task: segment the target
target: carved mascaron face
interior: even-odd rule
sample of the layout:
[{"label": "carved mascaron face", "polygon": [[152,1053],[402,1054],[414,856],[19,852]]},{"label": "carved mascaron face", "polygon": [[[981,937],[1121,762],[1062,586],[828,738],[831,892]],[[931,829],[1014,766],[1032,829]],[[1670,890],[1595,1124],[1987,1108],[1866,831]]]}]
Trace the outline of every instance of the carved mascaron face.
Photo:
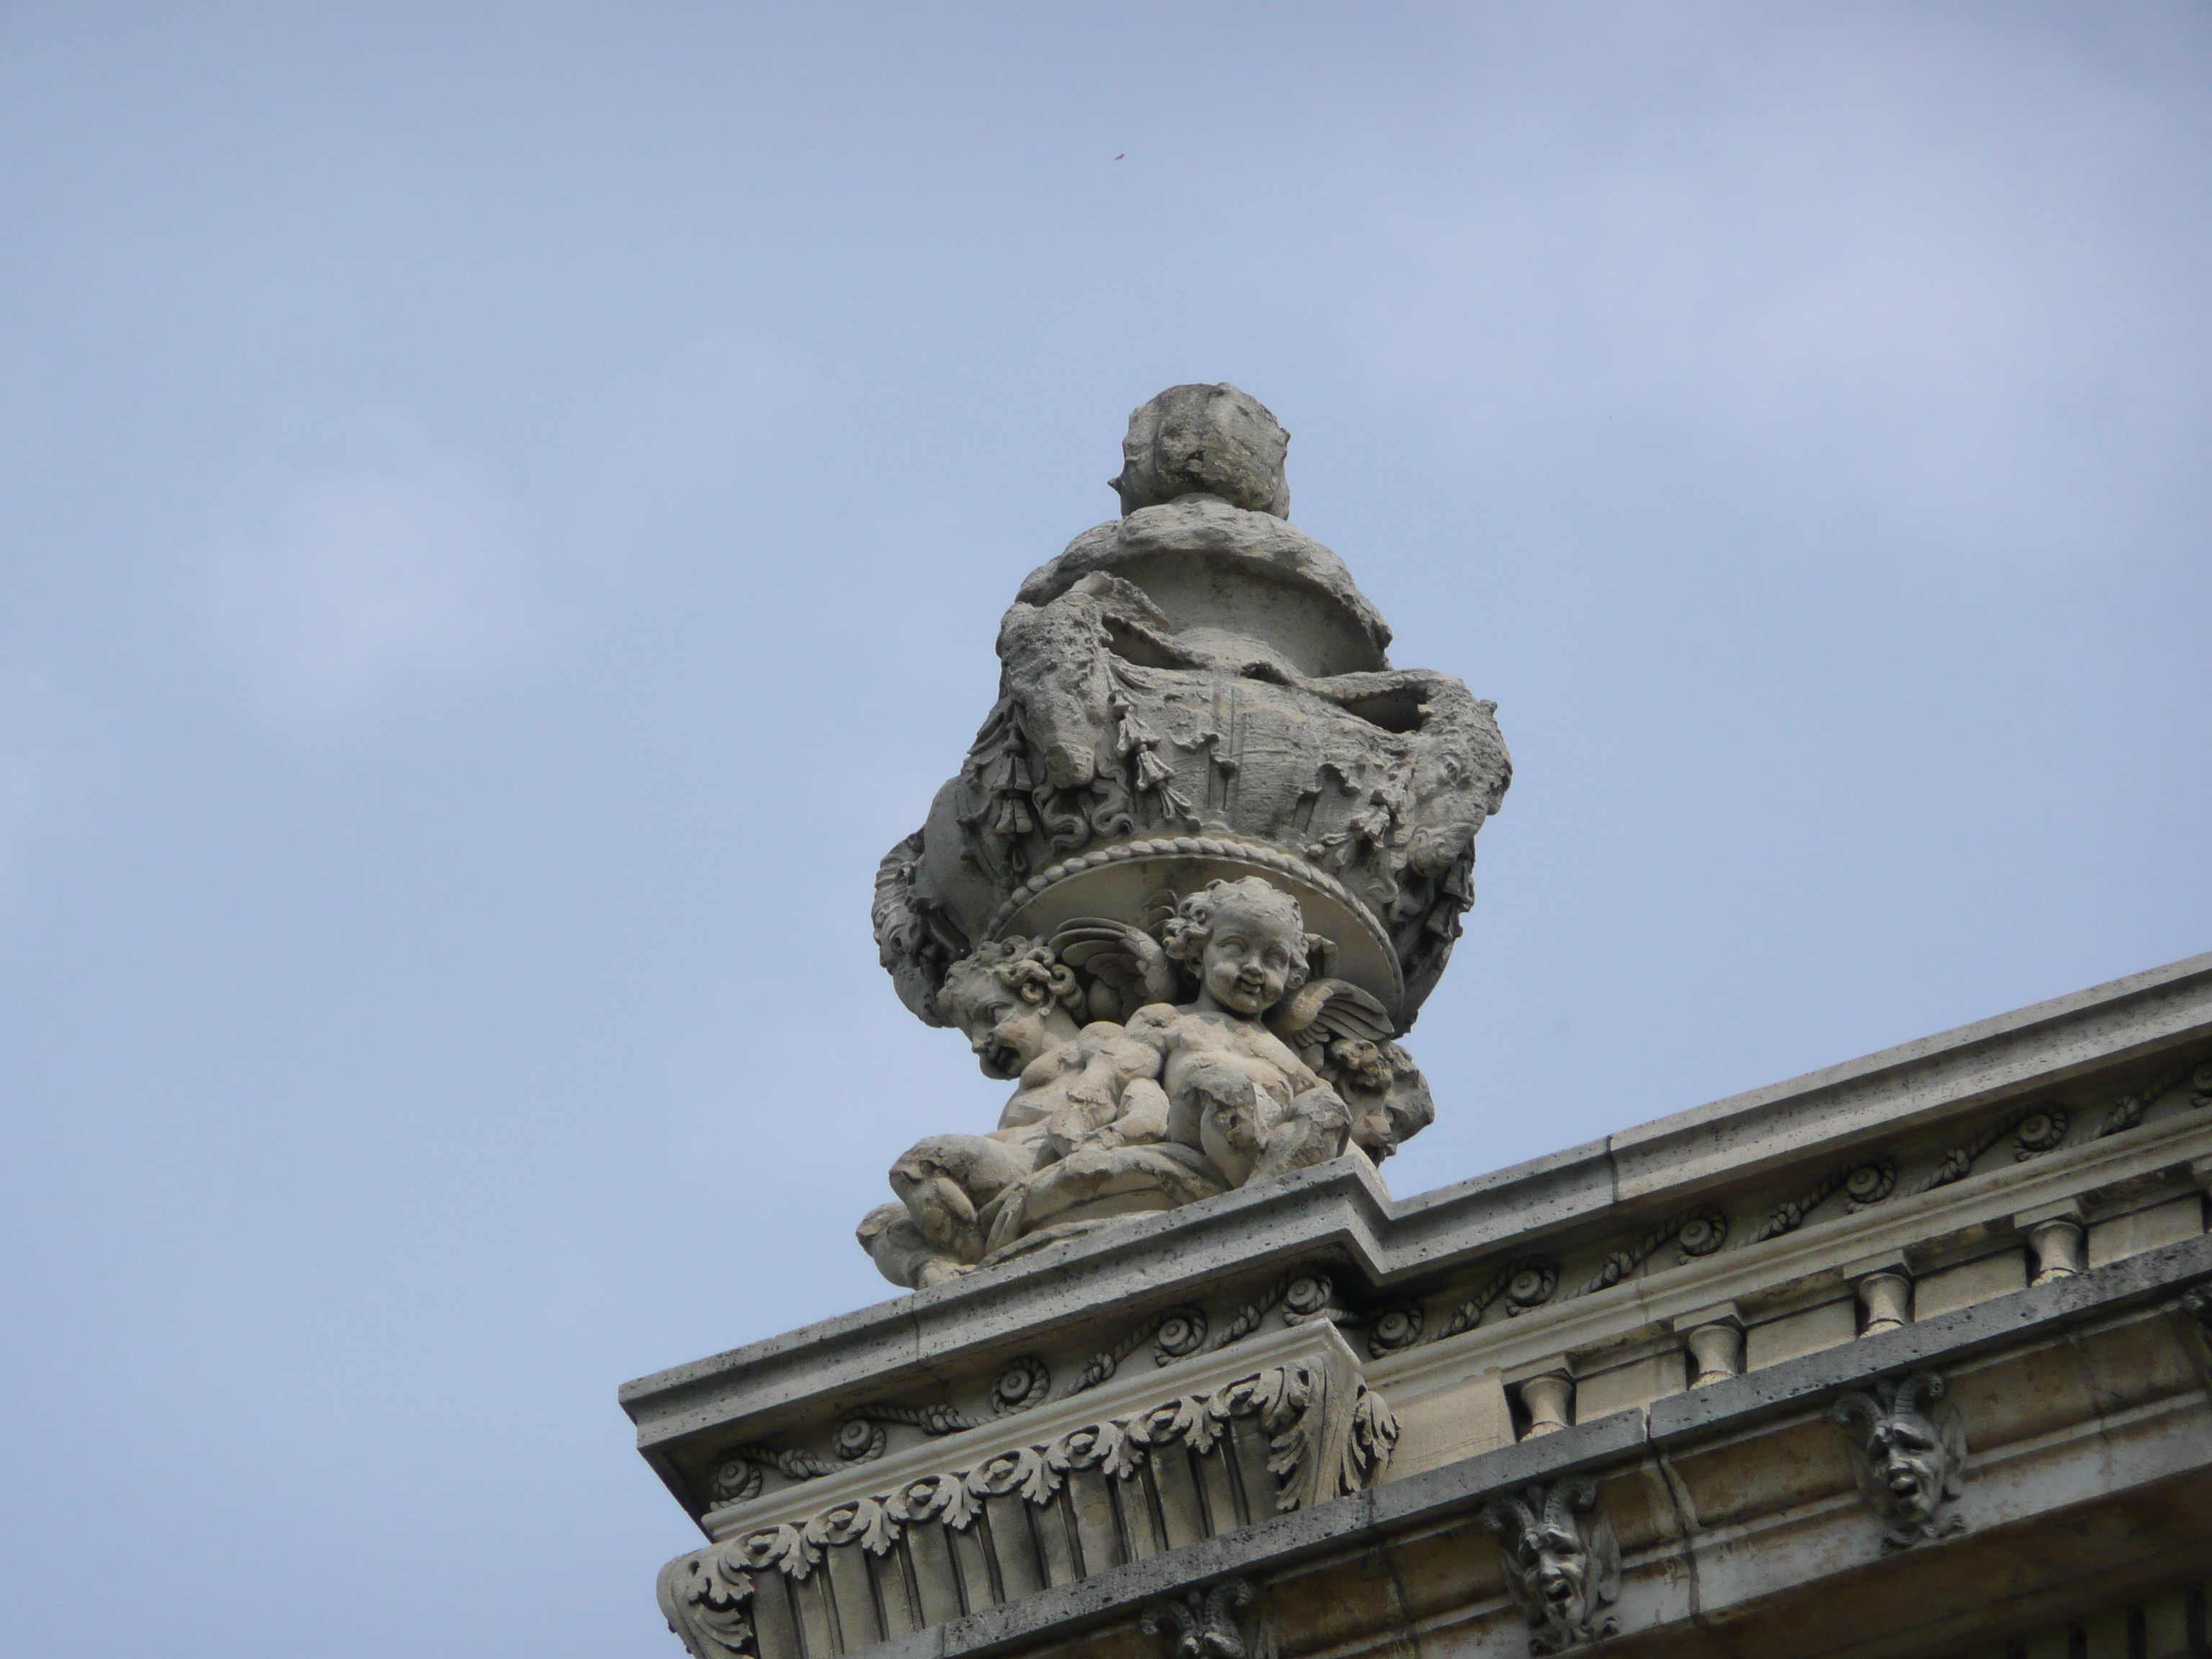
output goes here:
[{"label": "carved mascaron face", "polygon": [[1580,1627],[1589,1611],[1586,1587],[1589,1560],[1577,1536],[1565,1528],[1546,1525],[1528,1530],[1522,1534],[1520,1554],[1531,1586],[1542,1599],[1552,1620],[1566,1627]]},{"label": "carved mascaron face", "polygon": [[1281,908],[1233,900],[1219,906],[1199,963],[1204,993],[1221,1008],[1248,1018],[1256,1018],[1274,1006],[1304,977],[1301,969],[1306,944],[1295,915],[1285,915]]},{"label": "carved mascaron face", "polygon": [[1946,1455],[1931,1426],[1915,1417],[1899,1416],[1881,1422],[1869,1436],[1869,1451],[1875,1478],[1888,1493],[1898,1516],[1909,1522],[1925,1522],[1932,1516],[1942,1500],[1946,1481]]}]

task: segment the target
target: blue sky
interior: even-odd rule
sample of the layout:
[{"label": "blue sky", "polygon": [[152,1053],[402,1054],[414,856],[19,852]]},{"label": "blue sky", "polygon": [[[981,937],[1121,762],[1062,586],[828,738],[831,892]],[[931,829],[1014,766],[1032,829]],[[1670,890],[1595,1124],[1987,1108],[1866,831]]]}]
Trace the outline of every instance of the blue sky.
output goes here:
[{"label": "blue sky", "polygon": [[18,1651],[82,1656],[155,1636],[166,1656],[666,1654],[651,1575],[694,1534],[629,1448],[619,1381],[880,1298],[849,1230],[916,1133],[991,1121],[1000,1091],[896,1005],[866,934],[872,871],[953,767],[993,695],[994,623],[1024,573],[1107,514],[1127,411],[1171,382],[1233,380],[1289,427],[1295,521],[1341,553],[1397,629],[1396,661],[1453,672],[1498,703],[1518,776],[1482,848],[1468,937],[1409,1043],[1435,1085],[1440,1121],[1387,1170],[1405,1194],[2210,946],[2212,15],[2196,5],[724,7],[667,5],[0,8],[0,1595]]}]

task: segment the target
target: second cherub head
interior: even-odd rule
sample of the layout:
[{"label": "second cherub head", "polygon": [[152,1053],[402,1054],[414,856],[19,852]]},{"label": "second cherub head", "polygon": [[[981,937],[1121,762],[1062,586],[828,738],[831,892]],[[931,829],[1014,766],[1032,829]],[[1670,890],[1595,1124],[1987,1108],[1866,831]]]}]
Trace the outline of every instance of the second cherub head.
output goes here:
[{"label": "second cherub head", "polygon": [[1212,881],[1204,890],[1183,897],[1163,929],[1167,955],[1195,973],[1199,981],[1196,1007],[1256,1019],[1307,981],[1315,940],[1304,930],[1303,914],[1297,901],[1259,877]]}]

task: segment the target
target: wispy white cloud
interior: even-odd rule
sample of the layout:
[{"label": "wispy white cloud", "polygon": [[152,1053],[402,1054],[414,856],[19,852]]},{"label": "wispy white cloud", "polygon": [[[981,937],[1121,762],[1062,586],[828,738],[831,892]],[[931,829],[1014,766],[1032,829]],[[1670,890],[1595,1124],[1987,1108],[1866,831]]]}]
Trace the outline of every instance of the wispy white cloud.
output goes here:
[{"label": "wispy white cloud", "polygon": [[427,684],[477,673],[512,658],[540,634],[544,612],[514,532],[511,504],[474,469],[455,458],[424,453],[418,445],[385,445],[401,453],[326,468],[297,480],[269,510],[258,534],[237,538],[218,550],[212,562],[212,609],[220,635],[239,654],[269,708],[283,717],[311,719],[355,709]]}]

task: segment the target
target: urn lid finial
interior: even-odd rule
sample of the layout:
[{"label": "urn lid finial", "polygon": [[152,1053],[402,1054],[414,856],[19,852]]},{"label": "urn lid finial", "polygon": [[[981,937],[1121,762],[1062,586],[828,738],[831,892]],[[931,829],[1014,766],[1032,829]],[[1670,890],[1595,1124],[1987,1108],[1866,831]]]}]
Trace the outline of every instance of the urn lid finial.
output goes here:
[{"label": "urn lid finial", "polygon": [[1193,495],[1211,495],[1243,510],[1287,519],[1290,499],[1284,464],[1290,437],[1269,410],[1237,387],[1224,383],[1179,385],[1164,391],[1133,412],[1123,443],[1124,469],[1109,483],[1120,495],[1123,514]]}]

